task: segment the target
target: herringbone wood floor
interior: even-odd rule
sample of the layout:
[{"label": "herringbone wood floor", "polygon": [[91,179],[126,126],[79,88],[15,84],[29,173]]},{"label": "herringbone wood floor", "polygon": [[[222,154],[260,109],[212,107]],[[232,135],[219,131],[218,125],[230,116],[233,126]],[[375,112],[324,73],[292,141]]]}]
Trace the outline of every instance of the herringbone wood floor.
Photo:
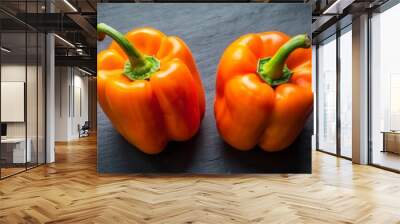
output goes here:
[{"label": "herringbone wood floor", "polygon": [[351,162],[318,152],[313,152],[313,175],[251,175],[229,176],[181,176],[177,177],[135,176],[99,176],[96,172],[96,143],[94,137],[66,144],[57,144],[56,163],[40,167],[7,179],[0,181],[0,223],[175,223],[375,223],[400,223],[400,175],[368,166],[351,165]]}]

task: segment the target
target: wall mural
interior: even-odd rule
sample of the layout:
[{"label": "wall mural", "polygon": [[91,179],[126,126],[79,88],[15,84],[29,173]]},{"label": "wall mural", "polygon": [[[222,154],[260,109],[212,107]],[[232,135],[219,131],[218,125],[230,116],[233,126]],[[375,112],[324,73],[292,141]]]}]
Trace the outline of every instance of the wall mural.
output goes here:
[{"label": "wall mural", "polygon": [[213,174],[236,173],[311,173],[311,146],[313,97],[311,75],[311,7],[306,4],[136,4],[98,3],[98,73],[98,172],[103,173],[192,173]]}]

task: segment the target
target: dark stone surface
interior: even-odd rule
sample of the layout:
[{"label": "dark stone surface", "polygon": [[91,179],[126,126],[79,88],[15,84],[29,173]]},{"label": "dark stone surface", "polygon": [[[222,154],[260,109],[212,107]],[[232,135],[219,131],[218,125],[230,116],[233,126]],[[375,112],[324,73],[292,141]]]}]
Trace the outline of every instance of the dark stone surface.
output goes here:
[{"label": "dark stone surface", "polygon": [[[304,129],[296,141],[286,150],[275,153],[267,153],[257,148],[247,152],[243,152],[233,149],[222,141],[216,128],[213,110],[213,105],[215,90],[215,73],[220,57],[227,46],[234,40],[245,33],[279,30],[291,35],[307,32],[310,36],[311,20],[311,10],[309,6],[304,4],[162,4],[135,4],[98,4],[98,22],[104,22],[125,33],[136,27],[149,26],[156,28],[169,35],[175,35],[181,37],[191,49],[195,58],[202,77],[207,96],[207,103],[206,114],[198,134],[188,142],[171,142],[165,150],[159,155],[147,155],[136,149],[124,140],[114,129],[102,110],[98,106],[98,172],[103,173],[200,173],[204,174],[245,173],[311,173],[311,138],[313,126],[312,116],[310,116]],[[98,51],[106,48],[110,42],[110,37],[98,44]]]}]

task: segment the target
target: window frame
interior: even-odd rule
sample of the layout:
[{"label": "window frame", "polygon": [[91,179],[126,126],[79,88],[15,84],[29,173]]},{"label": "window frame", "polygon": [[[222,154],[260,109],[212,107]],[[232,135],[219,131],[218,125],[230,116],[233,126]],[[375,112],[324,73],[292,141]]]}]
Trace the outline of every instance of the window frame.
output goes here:
[{"label": "window frame", "polygon": [[[349,160],[353,158],[342,155],[341,150],[341,129],[340,106],[341,101],[340,92],[341,71],[340,62],[340,37],[348,32],[352,32],[351,26],[353,26],[351,22],[340,28],[335,25],[337,31],[328,36],[323,39],[320,39],[316,45],[316,50],[315,54],[316,60],[316,70],[315,68],[316,76],[315,74],[316,80],[316,96],[317,100],[316,107],[316,150],[325,153],[342,158]],[[330,152],[319,147],[320,143],[319,142],[319,121],[320,123],[319,114],[319,110],[320,96],[318,92],[319,87],[320,83],[319,67],[318,63],[319,57],[318,50],[321,44],[327,41],[336,41],[336,62],[335,60],[336,66],[336,149],[335,153]],[[331,37],[336,36],[333,38]]]}]

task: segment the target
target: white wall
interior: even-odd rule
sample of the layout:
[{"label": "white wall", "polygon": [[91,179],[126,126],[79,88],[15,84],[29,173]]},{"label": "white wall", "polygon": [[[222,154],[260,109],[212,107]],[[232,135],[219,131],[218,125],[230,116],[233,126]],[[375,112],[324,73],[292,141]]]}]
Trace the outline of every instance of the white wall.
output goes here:
[{"label": "white wall", "polygon": [[[18,81],[25,82],[25,63],[24,65],[12,64],[6,64],[1,66],[1,80],[4,81]],[[25,137],[25,123],[23,122],[9,122],[11,123],[7,123],[7,137]],[[1,108],[1,110],[6,110],[6,108]]]},{"label": "white wall", "polygon": [[[3,64],[1,67],[1,81],[11,81],[26,82],[25,78],[26,72],[26,68],[24,63],[23,65],[17,64]],[[25,137],[25,122],[7,122],[7,137]],[[36,67],[32,66],[27,66],[28,74],[36,73]],[[27,97],[36,97],[36,89],[34,89],[34,92],[29,92],[30,89],[28,89]],[[34,114],[35,117],[29,117],[32,114],[28,113],[28,123],[33,120],[36,122],[36,114]],[[27,99],[29,103],[33,99]],[[7,110],[7,108],[0,108],[3,110]],[[29,128],[33,125],[28,125]],[[36,82],[32,84],[36,85]],[[35,106],[36,108],[36,103]]]},{"label": "white wall", "polygon": [[88,121],[88,78],[81,75],[83,74],[79,72],[77,76],[76,71],[78,70],[75,70],[74,81],[74,87],[75,85],[74,92],[74,96],[75,104],[74,108],[75,112],[74,115],[75,115],[73,120],[72,118],[72,136],[78,137],[78,130],[77,128],[78,124],[83,125],[85,121]]},{"label": "white wall", "polygon": [[55,107],[55,141],[67,141],[79,138],[78,128],[78,124],[83,125],[88,119],[88,78],[81,72],[78,69],[70,67],[56,67],[56,76]]},{"label": "white wall", "polygon": [[55,141],[68,141],[69,124],[68,126],[69,114],[68,110],[69,106],[68,100],[69,102],[69,95],[68,97],[70,79],[69,75],[69,68],[65,67],[56,67],[55,70]]}]

